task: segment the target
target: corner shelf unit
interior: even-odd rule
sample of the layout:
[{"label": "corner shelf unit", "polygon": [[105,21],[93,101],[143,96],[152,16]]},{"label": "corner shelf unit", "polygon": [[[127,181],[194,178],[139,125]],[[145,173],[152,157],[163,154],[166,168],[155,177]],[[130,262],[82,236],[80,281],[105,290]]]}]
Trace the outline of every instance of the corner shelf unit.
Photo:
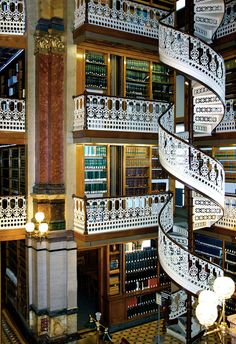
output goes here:
[{"label": "corner shelf unit", "polygon": [[106,93],[107,89],[107,57],[106,55],[102,53],[86,51],[85,64],[85,82],[86,90],[91,92],[91,91],[95,93]]}]

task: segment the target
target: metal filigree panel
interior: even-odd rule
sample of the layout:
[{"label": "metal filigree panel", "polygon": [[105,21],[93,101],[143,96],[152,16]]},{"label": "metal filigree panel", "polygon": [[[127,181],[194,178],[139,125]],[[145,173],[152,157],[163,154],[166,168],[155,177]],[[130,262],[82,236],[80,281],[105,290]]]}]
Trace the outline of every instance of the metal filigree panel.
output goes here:
[{"label": "metal filigree panel", "polygon": [[104,3],[100,0],[96,1],[90,0],[86,4],[84,0],[80,1],[75,1],[76,6],[75,11],[75,16],[74,27],[76,29],[86,22],[95,25],[144,36],[156,39],[158,38],[158,23],[159,19],[167,14],[167,12],[156,8],[147,6],[140,3],[137,3],[125,0],[115,1],[110,2],[107,0]]},{"label": "metal filigree panel", "polygon": [[74,211],[74,230],[81,231],[90,234],[118,231],[131,230],[135,228],[139,228],[154,227],[158,226],[158,218],[160,211],[166,203],[169,197],[168,193],[159,194],[157,195],[150,195],[131,197],[103,198],[91,199],[84,200],[75,197],[74,200],[75,204]]},{"label": "metal filigree panel", "polygon": [[21,132],[25,131],[25,100],[9,99],[3,98],[5,99],[0,99],[0,130],[5,131],[16,131]]},{"label": "metal filigree panel", "polygon": [[228,99],[230,100],[226,100],[225,109],[225,113],[223,119],[220,124],[216,127],[216,131],[217,133],[224,132],[229,132],[236,131],[236,110],[234,110],[234,103],[235,103],[234,99]]},{"label": "metal filigree panel", "polygon": [[90,130],[118,131],[127,132],[135,132],[158,133],[158,117],[167,109],[168,103],[151,101],[122,98],[89,94],[87,95],[82,95],[74,98],[75,107],[74,114],[74,131],[87,129]]},{"label": "metal filigree panel", "polygon": [[225,14],[222,22],[216,33],[216,38],[220,38],[228,35],[233,34],[236,32],[236,12],[235,10],[236,2],[235,0],[227,3],[226,6]]},{"label": "metal filigree panel", "polygon": [[1,198],[0,196],[0,228],[1,230],[6,229],[11,229],[24,227],[26,223],[26,200],[25,196],[5,196],[7,197],[2,196]]},{"label": "metal filigree panel", "polygon": [[1,1],[0,8],[0,34],[22,35],[25,33],[25,24],[26,20],[25,7],[25,1],[23,0],[3,0],[5,1]]},{"label": "metal filigree panel", "polygon": [[233,197],[226,196],[225,199],[224,215],[223,216],[216,224],[216,226],[236,231],[236,197],[232,196]]}]

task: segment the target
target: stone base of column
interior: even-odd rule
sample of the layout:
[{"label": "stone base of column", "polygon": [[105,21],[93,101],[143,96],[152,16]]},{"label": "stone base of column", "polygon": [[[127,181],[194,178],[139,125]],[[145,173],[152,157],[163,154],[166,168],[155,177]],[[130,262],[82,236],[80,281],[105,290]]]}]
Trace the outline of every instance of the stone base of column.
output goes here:
[{"label": "stone base of column", "polygon": [[51,195],[47,194],[34,194],[32,195],[33,199],[33,210],[34,214],[37,212],[44,212],[46,221],[49,225],[49,230],[64,230],[65,228],[65,219],[64,215],[65,211],[65,195],[63,194],[55,194]]},{"label": "stone base of column", "polygon": [[77,318],[78,310],[76,309],[58,312],[54,312],[53,314],[47,314],[41,311],[39,313],[36,311],[31,309],[30,314],[30,327],[33,332],[33,335],[35,343],[51,343],[55,344],[70,343],[76,343],[79,338],[77,331]]}]

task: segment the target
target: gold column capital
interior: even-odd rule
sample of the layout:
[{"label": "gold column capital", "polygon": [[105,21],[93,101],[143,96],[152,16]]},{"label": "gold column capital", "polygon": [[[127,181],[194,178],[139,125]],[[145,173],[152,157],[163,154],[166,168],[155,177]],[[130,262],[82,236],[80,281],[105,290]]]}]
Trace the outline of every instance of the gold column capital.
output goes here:
[{"label": "gold column capital", "polygon": [[35,49],[34,53],[35,55],[39,53],[47,54],[50,53],[64,53],[65,49],[64,37],[61,35],[52,31],[53,30],[48,30],[48,32],[44,32],[37,30],[36,31],[34,35],[35,45]]}]

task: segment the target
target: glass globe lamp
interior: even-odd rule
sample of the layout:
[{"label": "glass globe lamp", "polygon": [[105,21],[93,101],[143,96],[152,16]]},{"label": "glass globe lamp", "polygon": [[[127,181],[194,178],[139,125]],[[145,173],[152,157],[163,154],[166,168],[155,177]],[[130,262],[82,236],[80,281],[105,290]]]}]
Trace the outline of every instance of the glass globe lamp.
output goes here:
[{"label": "glass globe lamp", "polygon": [[215,279],[213,286],[213,288],[215,292],[220,300],[225,300],[230,298],[233,294],[235,290],[235,284],[233,280],[229,277],[223,276]]},{"label": "glass globe lamp", "polygon": [[202,290],[199,295],[198,300],[199,303],[209,303],[213,304],[217,306],[219,304],[219,300],[217,294],[215,292],[208,290]]},{"label": "glass globe lamp", "polygon": [[218,315],[218,311],[216,305],[205,302],[202,302],[198,304],[196,308],[196,316],[200,324],[206,327],[213,325],[216,320]]}]

